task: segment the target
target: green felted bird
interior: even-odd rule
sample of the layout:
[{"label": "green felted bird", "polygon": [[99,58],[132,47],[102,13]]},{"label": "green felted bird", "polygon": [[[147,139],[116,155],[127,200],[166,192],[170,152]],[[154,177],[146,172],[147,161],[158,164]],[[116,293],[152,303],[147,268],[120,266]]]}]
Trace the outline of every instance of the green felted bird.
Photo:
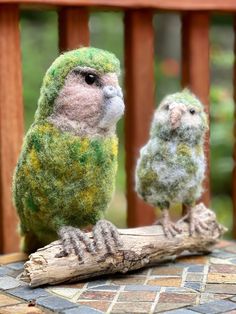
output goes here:
[{"label": "green felted bird", "polygon": [[162,218],[157,222],[163,226],[164,233],[169,237],[175,235],[181,231],[178,226],[170,220],[169,211],[170,204],[181,203],[185,204],[188,210],[187,217],[190,223],[190,234],[196,231],[201,232],[208,227],[196,217],[192,209],[196,201],[201,195],[205,169],[205,161],[203,147],[205,133],[208,128],[207,118],[201,103],[191,92],[186,89],[180,92],[170,95],[165,98],[157,109],[155,113],[150,132],[150,138],[146,145],[140,150],[140,157],[137,163],[136,172],[136,189],[141,198],[148,203],[162,210]]},{"label": "green felted bird", "polygon": [[120,69],[119,61],[112,53],[91,47],[86,47],[64,53],[55,60],[46,73],[41,89],[35,119],[24,139],[22,150],[15,171],[13,181],[13,200],[20,218],[20,228],[24,241],[24,251],[31,252],[51,242],[59,237],[63,239],[64,249],[63,254],[67,255],[73,251],[82,258],[83,247],[93,253],[95,247],[84,232],[77,228],[83,228],[97,223],[94,233],[97,244],[101,246],[102,237],[106,235],[110,236],[110,244],[106,241],[107,247],[111,252],[113,244],[119,243],[117,231],[114,226],[106,220],[100,220],[111,201],[113,193],[117,168],[117,154],[118,142],[116,134],[116,123],[124,113],[124,105],[122,92],[118,82],[118,76]]}]

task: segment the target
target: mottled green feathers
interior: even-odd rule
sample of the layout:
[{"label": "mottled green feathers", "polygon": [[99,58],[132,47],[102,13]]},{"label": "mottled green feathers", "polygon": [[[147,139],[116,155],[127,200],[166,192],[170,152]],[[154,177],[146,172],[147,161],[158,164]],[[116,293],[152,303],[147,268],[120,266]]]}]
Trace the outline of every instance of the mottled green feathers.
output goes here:
[{"label": "mottled green feathers", "polygon": [[54,101],[63,85],[66,77],[70,71],[74,68],[78,66],[89,67],[93,68],[102,73],[114,72],[119,74],[120,68],[120,64],[118,59],[111,53],[100,49],[94,48],[89,48],[85,47],[79,49],[70,51],[65,53],[61,55],[55,60],[47,71],[42,84],[38,106],[35,117],[36,121],[39,120],[44,119],[52,113]]},{"label": "mottled green feathers", "polygon": [[46,119],[53,113],[54,102],[60,91],[69,72],[76,67],[80,66],[92,68],[101,73],[119,73],[119,62],[115,56],[108,52],[93,48],[82,48],[64,53],[56,59],[48,70],[44,78],[34,122],[30,128],[24,140],[22,149],[13,178],[13,201],[19,215],[21,234],[25,237],[24,250],[29,252],[49,243],[57,238],[57,232],[60,227],[66,225],[78,227],[85,227],[96,223],[107,208],[112,198],[117,168],[117,153],[118,141],[115,133],[103,137],[77,136],[70,132],[62,132]]}]

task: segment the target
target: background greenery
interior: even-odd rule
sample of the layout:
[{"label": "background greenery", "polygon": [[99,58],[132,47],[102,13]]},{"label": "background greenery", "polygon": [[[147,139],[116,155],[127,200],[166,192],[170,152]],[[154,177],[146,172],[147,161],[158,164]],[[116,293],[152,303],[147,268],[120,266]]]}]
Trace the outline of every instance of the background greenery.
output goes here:
[{"label": "background greenery", "polygon": [[[232,157],[233,139],[233,113],[234,109],[232,93],[233,43],[232,18],[228,15],[213,16],[211,22],[210,38],[211,42],[211,91],[210,95],[211,101],[211,173],[212,195],[212,206],[221,222],[225,224],[230,230],[227,236],[231,236],[232,221],[231,178],[233,163]],[[21,26],[24,92],[25,116],[25,128],[26,132],[32,122],[37,103],[41,82],[45,71],[58,54],[57,13],[48,11],[23,11],[21,17]],[[174,92],[180,88],[180,23],[179,16],[172,14],[157,14],[154,19],[154,24],[156,37],[155,46],[156,53],[155,64],[156,98],[157,104],[165,94]],[[117,55],[121,62],[123,69],[123,14],[118,12],[97,12],[90,15],[91,45],[112,51]],[[120,226],[126,226],[126,203],[125,198],[124,143],[123,120],[119,123],[118,129],[120,141],[119,168],[117,180],[117,190],[113,201],[106,216]]]}]

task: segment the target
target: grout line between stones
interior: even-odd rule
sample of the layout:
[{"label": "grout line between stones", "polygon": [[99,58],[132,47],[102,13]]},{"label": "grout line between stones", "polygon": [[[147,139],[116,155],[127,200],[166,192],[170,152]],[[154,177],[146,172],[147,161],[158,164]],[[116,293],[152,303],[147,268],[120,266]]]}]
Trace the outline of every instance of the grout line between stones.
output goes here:
[{"label": "grout line between stones", "polygon": [[118,289],[117,293],[113,299],[113,300],[110,305],[106,313],[106,314],[110,314],[113,307],[117,301],[121,292],[123,292],[125,287],[124,285],[121,285],[119,291]]},{"label": "grout line between stones", "polygon": [[83,288],[79,290],[77,294],[73,297],[72,298],[72,302],[76,302],[76,304],[81,294],[87,290],[87,287],[88,283],[86,283],[83,287]]},{"label": "grout line between stones", "polygon": [[181,287],[183,288],[187,277],[187,269],[189,268],[185,267],[183,270],[182,275]]},{"label": "grout line between stones", "polygon": [[160,295],[163,291],[164,293],[166,288],[165,287],[161,287],[160,291],[158,292],[160,293],[157,293],[156,297],[151,307],[150,313],[148,314],[153,314],[155,310],[155,309],[160,297]]},{"label": "grout line between stones", "polygon": [[205,290],[205,288],[206,284],[209,271],[209,261],[208,264],[204,266],[203,274],[202,287],[200,289],[200,293],[204,292]]},{"label": "grout line between stones", "polygon": [[146,278],[144,282],[144,285],[147,285],[148,281],[151,277],[151,274],[152,268],[150,268],[147,273],[146,276]]}]

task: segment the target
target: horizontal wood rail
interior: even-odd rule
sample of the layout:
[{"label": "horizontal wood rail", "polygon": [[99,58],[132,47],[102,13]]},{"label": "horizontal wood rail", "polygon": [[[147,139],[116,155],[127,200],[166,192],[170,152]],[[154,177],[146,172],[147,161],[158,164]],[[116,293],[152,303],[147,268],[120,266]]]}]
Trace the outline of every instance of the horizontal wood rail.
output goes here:
[{"label": "horizontal wood rail", "polygon": [[[152,22],[153,15],[156,10],[175,11],[182,14],[182,86],[189,86],[205,104],[205,110],[209,114],[209,32],[209,15],[211,11],[230,12],[236,11],[236,0],[100,0],[0,0],[0,121],[0,253],[10,253],[18,250],[19,238],[16,232],[17,220],[14,208],[11,203],[11,183],[13,170],[19,153],[23,135],[23,121],[22,88],[20,51],[19,28],[19,7],[24,6],[37,9],[47,6],[54,6],[58,13],[59,50],[64,51],[78,47],[89,45],[89,8],[101,9],[103,8],[124,10],[125,42],[125,87],[126,101],[125,134],[127,185],[128,215],[128,226],[138,226],[152,223],[155,218],[153,209],[140,200],[134,191],[134,171],[140,147],[147,141],[152,114],[154,109],[154,32]],[[203,200],[208,206],[210,199],[209,133],[206,138],[205,149],[208,164],[204,189]],[[236,166],[233,173],[234,232],[236,238]],[[236,144],[234,144],[234,159],[236,163]],[[236,78],[236,68],[236,64],[233,70]]]},{"label": "horizontal wood rail", "polygon": [[41,7],[46,5],[53,6],[75,6],[104,8],[108,8],[112,9],[116,8],[127,9],[141,9],[145,8],[149,9],[166,10],[177,11],[202,10],[206,10],[228,12],[236,11],[236,0],[88,0],[24,0],[1,0],[0,3],[12,4],[33,5],[40,5]]}]

